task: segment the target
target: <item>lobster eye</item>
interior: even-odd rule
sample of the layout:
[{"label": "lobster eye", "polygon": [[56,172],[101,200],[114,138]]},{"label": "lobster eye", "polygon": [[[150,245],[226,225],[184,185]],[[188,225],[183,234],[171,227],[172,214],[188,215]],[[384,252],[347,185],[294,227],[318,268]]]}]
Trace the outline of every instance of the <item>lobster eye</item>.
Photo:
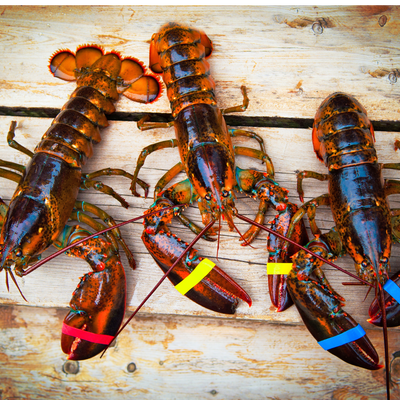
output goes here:
[{"label": "lobster eye", "polygon": [[382,257],[380,261],[382,264],[387,264],[388,262],[388,258],[386,257]]},{"label": "lobster eye", "polygon": [[212,198],[210,193],[207,193],[205,196],[205,200],[210,201],[211,201]]},{"label": "lobster eye", "polygon": [[222,190],[222,196],[226,198],[227,197],[229,196],[229,192],[226,190]]},{"label": "lobster eye", "polygon": [[368,265],[367,261],[363,260],[361,263],[361,267],[366,268]]},{"label": "lobster eye", "polygon": [[15,256],[18,257],[22,257],[23,254],[21,249],[17,249],[15,252]]}]

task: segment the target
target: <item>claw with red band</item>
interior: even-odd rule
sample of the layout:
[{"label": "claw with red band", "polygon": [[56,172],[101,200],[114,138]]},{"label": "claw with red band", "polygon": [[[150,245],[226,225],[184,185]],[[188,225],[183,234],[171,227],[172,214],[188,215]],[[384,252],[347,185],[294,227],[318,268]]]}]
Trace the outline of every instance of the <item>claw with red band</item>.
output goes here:
[{"label": "claw with red band", "polygon": [[91,266],[93,271],[84,276],[74,293],[70,303],[71,310],[64,319],[61,341],[62,350],[67,354],[69,360],[84,360],[95,356],[105,349],[111,342],[122,322],[125,311],[126,295],[126,282],[125,273],[118,254],[115,253],[115,247],[102,236],[88,240],[69,250],[68,255],[85,259]]}]

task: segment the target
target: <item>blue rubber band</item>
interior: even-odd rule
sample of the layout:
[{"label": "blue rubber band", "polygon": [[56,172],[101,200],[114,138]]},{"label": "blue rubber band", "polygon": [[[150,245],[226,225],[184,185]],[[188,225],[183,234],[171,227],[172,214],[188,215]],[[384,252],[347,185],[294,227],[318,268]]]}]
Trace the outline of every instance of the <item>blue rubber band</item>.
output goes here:
[{"label": "blue rubber band", "polygon": [[384,290],[398,302],[400,303],[400,289],[394,281],[390,280],[388,280],[384,286],[383,285]]},{"label": "blue rubber band", "polygon": [[364,330],[361,325],[357,325],[357,326],[336,336],[317,342],[325,350],[329,350],[351,342],[361,338],[366,334]]}]

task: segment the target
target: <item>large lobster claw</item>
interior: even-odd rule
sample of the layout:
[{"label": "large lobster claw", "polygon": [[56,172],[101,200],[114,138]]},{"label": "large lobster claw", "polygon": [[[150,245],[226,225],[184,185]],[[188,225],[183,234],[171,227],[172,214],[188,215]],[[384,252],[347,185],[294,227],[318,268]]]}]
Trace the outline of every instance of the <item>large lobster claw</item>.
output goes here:
[{"label": "large lobster claw", "polygon": [[[366,369],[375,370],[383,367],[379,363],[379,357],[375,349],[363,330],[342,308],[344,301],[330,286],[320,268],[322,262],[302,250],[293,257],[294,267],[288,275],[287,284],[292,298],[305,324],[310,332],[323,348],[346,362]],[[322,246],[309,247],[313,252],[325,258],[328,254]]]},{"label": "large lobster claw", "polygon": [[[201,306],[217,312],[228,314],[234,314],[238,303],[238,299],[242,299],[251,305],[251,299],[247,293],[231,278],[213,263],[197,255],[197,250],[191,249],[187,254],[174,268],[169,274],[168,277],[172,284],[183,294]],[[142,235],[142,239],[148,251],[163,271],[165,272],[169,269],[189,245],[170,232],[166,222],[174,215],[172,210],[167,211],[147,217],[144,222],[145,228]],[[180,290],[177,285],[187,278],[202,263],[201,269],[205,263],[212,266],[204,277],[193,286],[186,287],[188,290]],[[169,207],[171,205],[161,198],[152,206],[152,211],[163,208],[166,203]]]},{"label": "large lobster claw", "polygon": [[61,342],[62,349],[68,356],[69,360],[82,360],[90,358],[100,353],[110,343],[117,332],[122,322],[125,310],[126,294],[126,284],[125,273],[118,254],[115,254],[114,247],[103,236],[89,240],[69,250],[66,254],[85,259],[91,266],[93,271],[83,276],[74,293],[70,303],[71,310],[65,318],[63,324]]}]

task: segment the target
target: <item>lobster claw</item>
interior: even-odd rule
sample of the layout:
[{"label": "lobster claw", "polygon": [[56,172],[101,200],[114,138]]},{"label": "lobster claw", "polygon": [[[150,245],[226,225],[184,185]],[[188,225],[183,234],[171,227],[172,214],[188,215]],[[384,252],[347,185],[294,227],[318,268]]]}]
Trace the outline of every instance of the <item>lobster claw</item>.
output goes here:
[{"label": "lobster claw", "polygon": [[[379,357],[375,349],[363,330],[354,320],[351,316],[342,309],[343,299],[330,287],[318,266],[319,260],[316,261],[314,257],[301,250],[293,257],[294,265],[288,276],[287,283],[292,298],[305,324],[310,332],[323,348],[347,363],[370,370],[374,370],[384,367],[379,362]],[[328,252],[314,246],[311,250],[325,258]]]},{"label": "lobster claw", "polygon": [[[214,311],[226,314],[234,314],[237,306],[239,298],[245,301],[251,306],[251,299],[247,293],[231,278],[218,267],[214,266],[207,276],[186,292],[179,290],[184,295],[201,306]],[[160,267],[165,272],[172,266],[174,262],[185,249],[188,245],[175,235],[165,231],[161,230],[157,233],[151,234],[145,229],[142,236],[142,239],[149,252]],[[188,253],[185,259],[181,260],[174,268],[168,277],[172,284],[178,288],[177,285],[185,279],[204,259],[196,255],[197,250],[192,249]]]},{"label": "lobster claw", "polygon": [[[281,312],[290,307],[293,303],[287,288],[287,276],[284,274],[268,273],[268,283],[270,296],[272,304],[277,308],[276,312]],[[268,263],[290,263],[291,256],[297,252],[298,248],[292,244],[288,245],[287,251],[282,239],[277,236],[270,234],[267,245],[269,253]],[[289,229],[291,219],[298,209],[296,205],[288,203],[284,211],[280,212],[271,224],[271,229],[285,236],[286,236]],[[308,243],[308,235],[303,220],[299,220],[301,221],[295,225],[293,233],[290,238],[297,243],[304,245]]]},{"label": "lobster claw", "polygon": [[[400,325],[400,304],[396,299],[400,299],[400,271],[392,275],[391,279],[387,281],[383,288],[385,289],[384,299],[386,314],[386,321],[387,327],[396,327]],[[371,304],[369,309],[369,313],[370,319],[368,319],[368,322],[381,327],[383,326],[382,314],[378,298],[376,297]]]},{"label": "lobster claw", "polygon": [[112,254],[112,248],[107,241],[101,238],[91,239],[69,250],[75,256],[86,259],[94,270],[83,276],[77,288],[74,292],[70,304],[71,310],[64,319],[62,331],[61,344],[63,352],[67,354],[67,358],[71,360],[82,360],[90,358],[98,354],[106,348],[117,332],[122,322],[125,310],[126,294],[126,282],[125,273],[118,254]]}]

